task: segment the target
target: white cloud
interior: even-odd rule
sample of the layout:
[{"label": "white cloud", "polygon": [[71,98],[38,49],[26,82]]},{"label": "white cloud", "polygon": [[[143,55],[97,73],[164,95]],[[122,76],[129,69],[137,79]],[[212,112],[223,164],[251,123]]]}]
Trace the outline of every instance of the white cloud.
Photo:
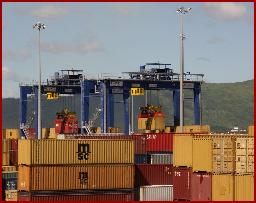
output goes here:
[{"label": "white cloud", "polygon": [[7,66],[3,66],[2,69],[2,76],[3,80],[7,80],[15,82],[19,82],[20,81],[20,77],[13,71]]},{"label": "white cloud", "polygon": [[219,19],[228,20],[232,20],[245,19],[245,18],[247,15],[246,7],[243,5],[237,3],[229,2],[219,2],[217,3],[205,3],[203,7],[207,12],[210,15]]},{"label": "white cloud", "polygon": [[65,16],[67,15],[69,11],[68,10],[66,7],[55,6],[51,5],[46,5],[48,6],[43,6],[35,9],[31,11],[30,10],[30,15],[35,16],[33,17],[44,18],[55,18]]},{"label": "white cloud", "polygon": [[8,50],[4,52],[3,53],[3,58],[4,60],[13,61],[23,61],[30,58],[32,56],[30,51],[28,51],[28,50],[24,48],[19,50],[14,51]]},{"label": "white cloud", "polygon": [[98,41],[87,41],[89,42],[77,43],[75,44],[74,42],[68,43],[53,42],[51,43],[42,43],[41,46],[42,50],[46,52],[55,53],[53,54],[68,53],[74,53],[85,54],[104,51],[104,47],[102,43]]}]

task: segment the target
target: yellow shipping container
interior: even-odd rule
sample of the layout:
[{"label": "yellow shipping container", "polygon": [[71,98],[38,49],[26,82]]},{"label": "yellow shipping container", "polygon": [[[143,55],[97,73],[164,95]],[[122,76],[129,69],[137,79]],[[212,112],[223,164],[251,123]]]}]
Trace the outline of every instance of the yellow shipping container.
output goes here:
[{"label": "yellow shipping container", "polygon": [[155,124],[155,129],[160,130],[164,130],[165,128],[165,118],[163,117],[156,117],[154,118]]},{"label": "yellow shipping container", "polygon": [[18,164],[32,165],[39,164],[75,164],[110,163],[127,163],[134,164],[134,141],[126,139],[127,140],[112,140],[96,140],[90,139],[62,140],[46,139],[44,140],[19,140],[18,145]]},{"label": "yellow shipping container", "polygon": [[20,130],[18,129],[6,129],[6,139],[19,139],[20,137]]},{"label": "yellow shipping container", "polygon": [[235,196],[234,200],[237,201],[253,201],[254,199],[254,176],[252,175],[235,175],[234,179],[235,179],[234,183],[235,187]]},{"label": "yellow shipping container", "polygon": [[192,150],[193,148],[192,157],[192,169],[195,173],[195,171],[200,171],[211,172],[212,170],[212,141],[211,136],[194,136],[193,139],[193,143]]},{"label": "yellow shipping container", "polygon": [[[186,125],[188,126],[183,126],[183,133],[208,133],[206,134],[210,133],[210,126],[208,125]],[[181,133],[181,129],[180,126],[177,126],[176,129],[176,133]]]},{"label": "yellow shipping container", "polygon": [[57,134],[55,132],[55,128],[50,128],[49,137],[47,138],[52,139],[56,139],[57,138]]},{"label": "yellow shipping container", "polygon": [[139,130],[143,130],[147,128],[146,127],[147,118],[138,118],[138,128]]},{"label": "yellow shipping container", "polygon": [[233,201],[233,185],[234,181],[233,180],[233,176],[230,174],[212,174],[212,201]]},{"label": "yellow shipping container", "polygon": [[42,128],[42,137],[43,139],[47,139],[49,136],[50,132],[50,128]]},{"label": "yellow shipping container", "polygon": [[173,165],[176,166],[183,166],[192,167],[192,136],[188,135],[175,135],[173,138]]},{"label": "yellow shipping container", "polygon": [[5,139],[6,139],[6,129],[2,129],[2,140]]},{"label": "yellow shipping container", "polygon": [[10,141],[9,139],[5,139],[3,140],[2,141],[2,165],[3,165],[7,166],[10,165],[10,152],[9,154],[10,146]]},{"label": "yellow shipping container", "polygon": [[6,194],[5,201],[18,201],[17,195],[18,197],[18,191],[16,190],[5,190],[5,196]]},{"label": "yellow shipping container", "polygon": [[233,165],[234,157],[234,141],[231,135],[213,135],[212,138],[212,153],[213,157],[212,162],[212,172],[217,173],[230,173],[234,171],[234,163]]},{"label": "yellow shipping container", "polygon": [[17,170],[16,166],[2,166],[2,171],[10,172],[11,171],[17,171]]},{"label": "yellow shipping container", "polygon": [[248,136],[250,136],[254,137],[254,125],[250,125],[249,127],[248,125]]}]

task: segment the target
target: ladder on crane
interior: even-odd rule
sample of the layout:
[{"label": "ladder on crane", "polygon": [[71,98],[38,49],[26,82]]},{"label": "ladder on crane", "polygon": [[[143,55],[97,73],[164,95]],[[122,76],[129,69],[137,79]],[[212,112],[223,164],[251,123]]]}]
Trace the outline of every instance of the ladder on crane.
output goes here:
[{"label": "ladder on crane", "polygon": [[91,119],[87,122],[84,123],[84,126],[81,127],[84,128],[86,131],[88,135],[92,134],[91,129],[93,126],[95,122],[98,118],[100,115],[102,110],[100,110],[102,109],[98,107],[97,106],[96,111],[93,115],[92,119]]},{"label": "ladder on crane", "polygon": [[26,139],[30,138],[30,135],[28,130],[31,126],[34,120],[36,112],[34,111],[33,110],[26,124],[22,123],[20,126],[20,128],[24,133]]}]

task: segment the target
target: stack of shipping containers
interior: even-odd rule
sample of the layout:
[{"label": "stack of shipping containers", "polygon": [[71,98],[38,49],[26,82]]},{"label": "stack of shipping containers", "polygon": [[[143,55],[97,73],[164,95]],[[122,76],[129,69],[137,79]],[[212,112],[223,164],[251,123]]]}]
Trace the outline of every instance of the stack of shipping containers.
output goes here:
[{"label": "stack of shipping containers", "polygon": [[[179,201],[179,200],[186,201],[207,201],[211,200],[211,164],[207,163],[204,159],[210,152],[203,147],[201,147],[202,141],[210,139],[205,133],[209,133],[209,126],[203,126],[190,129],[190,126],[184,128],[184,134],[176,134],[174,137],[173,156],[173,162],[174,166],[173,171],[173,180],[174,200]],[[202,151],[199,153],[204,153],[202,158],[198,157],[198,152],[196,151],[201,149]],[[190,132],[200,133],[196,139],[192,139],[195,137]],[[198,144],[200,148],[192,146],[193,144]],[[197,156],[192,156],[193,153]],[[179,128],[176,130],[179,131]]]},{"label": "stack of shipping containers", "polygon": [[[142,163],[137,160],[141,159],[136,159],[137,161],[135,165],[135,186],[137,189],[137,200],[144,201],[173,201],[173,194],[172,167],[173,169],[172,160],[173,133],[156,133],[154,134],[134,135],[135,139],[138,140],[137,143],[143,143],[141,152],[144,152],[145,161]],[[145,140],[145,143],[141,142],[141,140]]]},{"label": "stack of shipping containers", "polygon": [[54,201],[78,200],[83,201],[98,201],[103,200],[116,201],[130,201],[134,199],[133,189],[134,187],[134,144],[132,139],[88,139],[64,140],[46,139],[44,140],[19,140],[18,146],[19,154],[18,180],[19,200],[36,201],[43,201],[47,200]]},{"label": "stack of shipping containers", "polygon": [[18,176],[17,167],[17,158],[18,154],[17,150],[19,134],[19,130],[17,129],[3,129],[2,132],[2,200],[11,201],[16,201],[17,199],[17,180]]},{"label": "stack of shipping containers", "polygon": [[194,201],[203,200],[222,201],[245,200],[253,200],[253,184],[254,172],[252,167],[254,158],[254,137],[246,135],[214,134],[199,134],[187,135],[174,135],[174,164],[175,168],[173,173],[174,195],[174,200],[189,200]]}]

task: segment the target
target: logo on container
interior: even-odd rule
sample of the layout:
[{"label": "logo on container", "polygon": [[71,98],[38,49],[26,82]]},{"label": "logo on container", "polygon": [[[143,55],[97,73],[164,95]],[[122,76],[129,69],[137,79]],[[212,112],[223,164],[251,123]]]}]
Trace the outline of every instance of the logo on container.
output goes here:
[{"label": "logo on container", "polygon": [[78,179],[80,180],[80,184],[87,184],[88,182],[88,172],[79,172],[79,178]]},{"label": "logo on container", "polygon": [[78,144],[78,151],[76,152],[78,155],[78,160],[87,160],[89,159],[89,155],[91,152],[90,153],[90,148],[89,144]]}]

